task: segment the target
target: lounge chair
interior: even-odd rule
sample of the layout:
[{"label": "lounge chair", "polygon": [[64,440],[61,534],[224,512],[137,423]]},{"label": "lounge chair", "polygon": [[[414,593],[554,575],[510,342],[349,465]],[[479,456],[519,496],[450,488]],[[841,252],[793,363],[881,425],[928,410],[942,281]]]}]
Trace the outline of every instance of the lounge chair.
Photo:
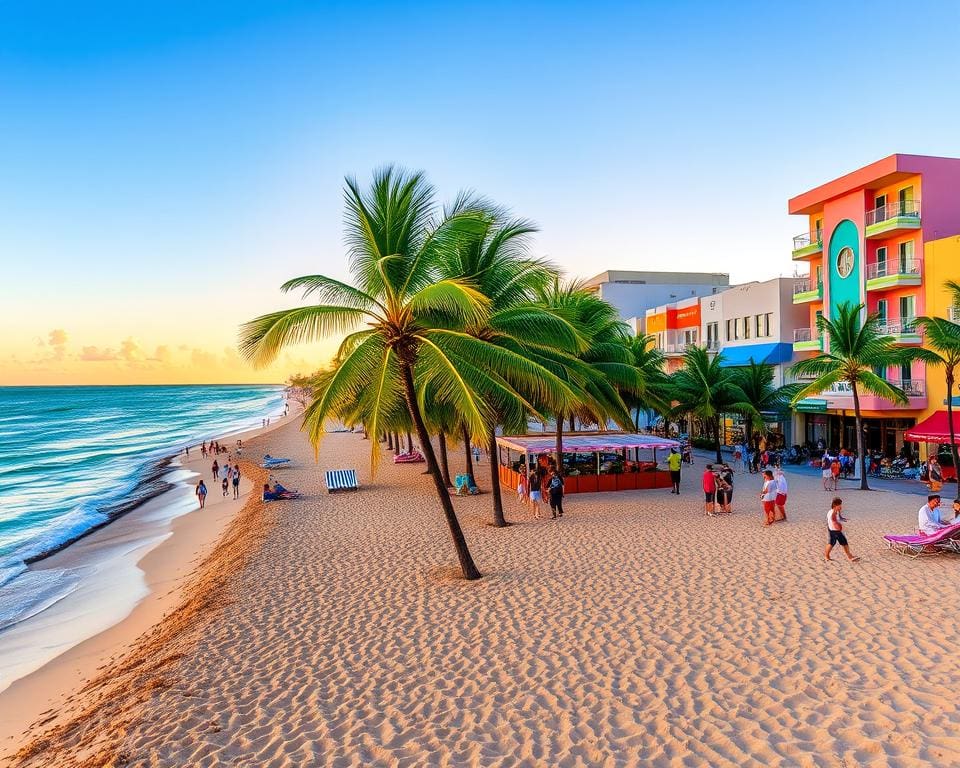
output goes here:
[{"label": "lounge chair", "polygon": [[266,468],[266,469],[279,467],[279,466],[291,463],[289,458],[281,458],[273,457],[268,454],[265,454],[260,464],[261,468]]},{"label": "lounge chair", "polygon": [[355,491],[359,489],[359,484],[357,479],[356,470],[350,469],[344,470],[330,470],[325,473],[325,480],[328,493],[351,490]]},{"label": "lounge chair", "polygon": [[915,558],[947,551],[960,552],[960,524],[955,524],[942,529],[933,534],[920,533],[907,535],[885,535],[883,538],[891,550],[911,558]]},{"label": "lounge chair", "polygon": [[394,458],[394,464],[411,463],[421,463],[425,462],[425,459],[421,453],[417,451],[414,451],[410,453],[397,454]]}]

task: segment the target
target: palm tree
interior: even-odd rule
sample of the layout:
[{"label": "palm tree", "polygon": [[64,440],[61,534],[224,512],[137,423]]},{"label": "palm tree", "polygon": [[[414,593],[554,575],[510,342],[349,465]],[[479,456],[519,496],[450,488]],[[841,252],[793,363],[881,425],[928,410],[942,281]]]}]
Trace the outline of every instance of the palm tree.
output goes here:
[{"label": "palm tree", "polygon": [[689,346],[684,355],[683,367],[670,376],[670,391],[675,403],[673,411],[674,416],[690,413],[702,420],[713,434],[717,462],[721,462],[721,419],[723,413],[741,413],[759,417],[757,409],[748,399],[731,370],[722,366],[723,354],[712,356],[701,346]]},{"label": "palm tree", "polygon": [[[733,376],[749,403],[754,407],[743,413],[745,439],[751,442],[753,433],[754,414],[789,412],[790,401],[799,389],[798,385],[790,384],[779,387],[774,386],[774,367],[766,363],[757,363],[751,359],[747,366],[735,368]],[[762,428],[763,422],[761,417],[760,423]]]},{"label": "palm tree", "polygon": [[[299,276],[283,285],[285,291],[300,289],[320,300],[318,304],[278,311],[252,320],[241,328],[240,351],[257,365],[266,365],[286,346],[346,332],[337,355],[339,364],[323,390],[305,413],[304,426],[315,445],[322,437],[325,420],[332,414],[355,407],[357,401],[370,435],[381,434],[384,415],[403,402],[415,429],[466,580],[481,577],[470,554],[433,449],[418,395],[432,385],[443,401],[452,403],[473,434],[486,436],[491,415],[481,396],[492,377],[523,378],[530,388],[546,398],[562,396],[561,382],[523,357],[464,332],[466,327],[484,322],[491,302],[466,281],[439,278],[437,266],[442,256],[474,235],[485,222],[472,211],[439,217],[434,192],[421,173],[409,173],[389,167],[375,172],[372,186],[364,193],[353,179],[346,180],[346,236],[354,285],[320,275]],[[379,455],[379,443],[371,441],[371,463],[375,468]]]},{"label": "palm tree", "polygon": [[635,393],[624,393],[623,397],[626,404],[635,410],[634,427],[637,432],[640,428],[640,415],[642,410],[664,413],[670,410],[670,401],[668,387],[669,380],[664,371],[665,358],[663,352],[656,348],[653,337],[648,335],[636,335],[629,340],[628,347],[632,357],[631,364],[638,370],[640,389]]},{"label": "palm tree", "polygon": [[853,305],[846,301],[837,306],[834,319],[818,316],[817,323],[821,337],[828,337],[829,351],[795,363],[790,369],[795,376],[812,376],[816,378],[793,395],[792,404],[796,405],[803,398],[820,394],[838,383],[845,383],[850,387],[854,404],[857,447],[860,462],[861,490],[869,490],[866,457],[863,440],[860,394],[866,392],[898,404],[907,404],[908,399],[903,390],[882,378],[874,370],[925,358],[925,350],[896,347],[893,337],[882,335],[878,315],[869,315],[862,320],[863,304]]},{"label": "palm tree", "polygon": [[[915,322],[924,332],[927,344],[933,349],[926,349],[925,362],[930,365],[940,365],[944,368],[947,390],[946,401],[951,454],[954,467],[960,471],[953,418],[953,393],[957,368],[960,364],[960,325],[944,318],[923,316],[916,318]],[[952,294],[953,306],[960,307],[960,283],[948,280],[944,285]]]},{"label": "palm tree", "polygon": [[573,397],[551,408],[556,422],[556,458],[558,467],[562,469],[562,436],[565,417],[577,417],[582,422],[592,422],[604,427],[610,419],[627,431],[634,425],[621,393],[639,393],[643,387],[640,373],[634,365],[629,343],[630,335],[628,326],[619,320],[618,310],[588,290],[578,281],[563,283],[557,278],[540,296],[541,305],[573,326],[585,341],[585,349],[576,353],[563,352],[543,347],[537,349],[534,358],[562,378],[570,387]]},{"label": "palm tree", "polygon": [[[485,225],[476,234],[445,254],[440,271],[444,278],[467,281],[489,299],[489,309],[482,322],[472,323],[467,329],[471,335],[528,357],[532,348],[545,347],[565,352],[577,352],[585,346],[574,328],[564,320],[532,301],[558,273],[548,262],[528,256],[528,238],[536,228],[526,220],[510,218],[506,211],[477,198],[462,195],[449,210],[450,214],[466,211],[478,211]],[[490,457],[491,483],[494,527],[507,526],[504,515],[497,457],[496,428],[503,425],[505,431],[526,433],[528,416],[542,418],[530,401],[535,396],[521,379],[499,382],[504,386],[483,393],[492,418],[486,437]]]}]

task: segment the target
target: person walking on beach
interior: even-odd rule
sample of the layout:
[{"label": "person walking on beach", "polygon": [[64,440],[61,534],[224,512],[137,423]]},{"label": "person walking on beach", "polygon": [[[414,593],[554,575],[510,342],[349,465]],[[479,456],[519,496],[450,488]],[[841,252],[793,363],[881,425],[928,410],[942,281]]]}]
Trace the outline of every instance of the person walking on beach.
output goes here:
[{"label": "person walking on beach", "polygon": [[540,509],[540,504],[542,500],[541,483],[542,485],[542,477],[540,468],[537,465],[530,474],[528,480],[528,488],[529,500],[533,511],[534,519],[540,519],[542,516]]},{"label": "person walking on beach", "polygon": [[220,475],[221,479],[225,480],[229,480],[232,473],[232,469],[229,463],[229,458],[228,461],[223,464],[220,470]]},{"label": "person walking on beach", "polygon": [[239,489],[241,473],[238,463],[234,468],[232,475],[233,497],[235,500],[239,498]]},{"label": "person walking on beach", "polygon": [[714,472],[712,464],[707,464],[702,476],[702,487],[704,492],[705,500],[704,510],[707,516],[714,516],[715,510],[716,488],[716,476]]},{"label": "person walking on beach", "polygon": [[227,478],[223,477],[221,484],[222,492],[222,497],[227,497],[229,490],[229,482]]},{"label": "person walking on beach", "polygon": [[764,480],[760,497],[762,503],[765,520],[764,525],[768,526],[772,525],[775,520],[775,504],[777,492],[777,485],[772,471],[764,469],[763,474]]},{"label": "person walking on beach", "polygon": [[521,466],[520,468],[518,482],[516,491],[519,503],[523,507],[526,503],[526,495],[527,473],[526,466]]},{"label": "person walking on beach", "polygon": [[201,479],[198,483],[196,488],[195,493],[198,499],[200,509],[203,509],[205,505],[205,501],[207,493],[207,490],[203,480]]},{"label": "person walking on beach", "polygon": [[219,479],[219,469],[220,469],[218,461],[215,459],[212,465],[212,472],[214,483]]},{"label": "person walking on beach", "polygon": [[207,458],[208,453],[206,441],[204,441],[201,446],[201,454],[202,458]]},{"label": "person walking on beach", "polygon": [[831,488],[832,480],[832,474],[830,466],[830,460],[829,456],[825,454],[821,460],[821,467],[823,490],[828,492]]},{"label": "person walking on beach", "polygon": [[785,505],[787,500],[788,486],[788,482],[783,470],[778,468],[775,473],[775,478],[777,493],[775,501],[775,521],[787,520]]},{"label": "person walking on beach", "polygon": [[672,482],[672,488],[671,493],[676,494],[680,494],[681,466],[682,458],[676,448],[672,448],[667,460]]},{"label": "person walking on beach", "polygon": [[841,465],[839,460],[839,456],[833,458],[830,464],[830,468],[833,492],[838,490]]},{"label": "person walking on beach", "polygon": [[548,482],[549,502],[552,514],[552,519],[562,518],[563,512],[562,501],[564,493],[564,482],[560,474],[559,470],[554,468]]},{"label": "person walking on beach", "polygon": [[838,544],[842,547],[848,559],[852,562],[857,562],[861,558],[853,555],[849,548],[847,540],[843,532],[843,528],[842,523],[847,521],[842,515],[842,501],[839,497],[835,497],[832,501],[831,508],[827,514],[829,541],[825,549],[825,559],[831,562],[831,553],[834,546]]}]

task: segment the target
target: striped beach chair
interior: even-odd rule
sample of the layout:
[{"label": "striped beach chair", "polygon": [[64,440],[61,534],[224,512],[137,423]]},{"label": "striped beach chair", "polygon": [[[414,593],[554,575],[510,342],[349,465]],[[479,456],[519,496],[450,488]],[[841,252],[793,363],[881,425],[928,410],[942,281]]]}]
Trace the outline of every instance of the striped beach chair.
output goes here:
[{"label": "striped beach chair", "polygon": [[359,490],[359,484],[357,479],[356,470],[350,469],[344,470],[330,470],[325,473],[325,481],[329,493],[350,490]]}]

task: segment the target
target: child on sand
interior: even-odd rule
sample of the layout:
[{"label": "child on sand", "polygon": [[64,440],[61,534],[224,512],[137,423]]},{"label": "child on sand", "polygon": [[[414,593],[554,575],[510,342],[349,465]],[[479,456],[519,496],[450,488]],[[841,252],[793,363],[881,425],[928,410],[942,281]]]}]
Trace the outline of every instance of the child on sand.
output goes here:
[{"label": "child on sand", "polygon": [[764,526],[771,526],[775,520],[775,504],[777,492],[777,484],[774,478],[773,472],[769,470],[763,470],[763,476],[764,480],[760,498],[762,503],[765,519]]},{"label": "child on sand", "polygon": [[842,500],[837,497],[833,499],[831,507],[827,514],[829,541],[825,549],[825,560],[831,561],[831,553],[834,546],[838,544],[842,547],[848,559],[852,562],[860,561],[860,557],[853,555],[849,548],[847,540],[842,530],[842,523],[847,521],[842,515]]},{"label": "child on sand", "polygon": [[229,486],[228,483],[228,479],[225,477],[223,477],[221,485],[222,491],[222,496],[225,497],[228,495]]}]

